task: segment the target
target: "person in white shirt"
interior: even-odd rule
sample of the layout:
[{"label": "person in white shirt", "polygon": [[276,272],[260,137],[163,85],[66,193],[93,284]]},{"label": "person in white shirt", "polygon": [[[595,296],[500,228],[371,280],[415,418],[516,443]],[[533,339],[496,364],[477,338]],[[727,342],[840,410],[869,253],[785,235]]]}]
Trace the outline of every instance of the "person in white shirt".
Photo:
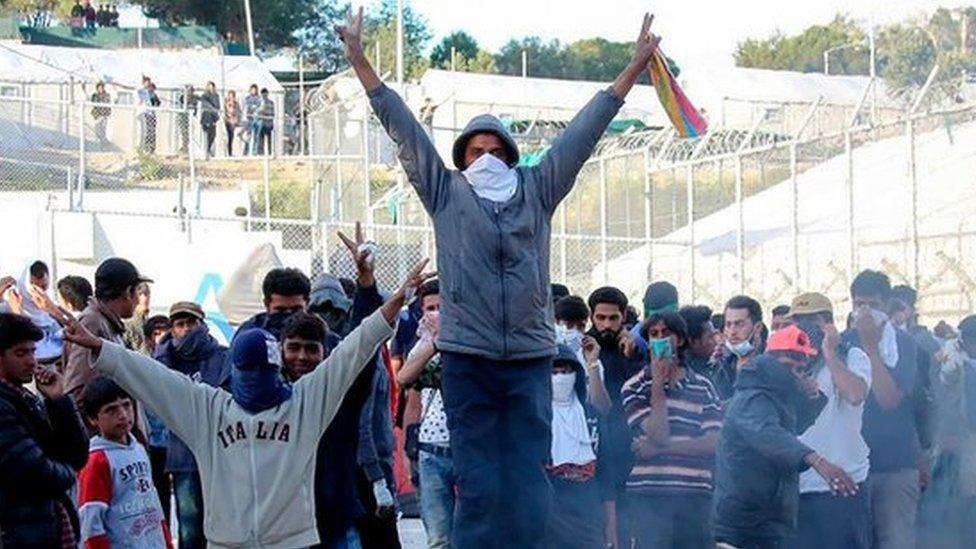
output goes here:
[{"label": "person in white shirt", "polygon": [[867,354],[856,346],[843,343],[834,322],[832,304],[828,298],[819,293],[807,293],[796,297],[791,304],[790,320],[810,337],[812,346],[818,350],[818,359],[812,364],[811,375],[828,400],[813,424],[800,435],[799,440],[845,471],[859,487],[853,497],[841,495],[811,468],[800,475],[800,504],[796,548],[842,547],[852,549],[868,549],[871,545],[871,521],[869,491],[866,486],[869,469],[869,449],[861,433],[864,402],[871,385],[871,364]]}]

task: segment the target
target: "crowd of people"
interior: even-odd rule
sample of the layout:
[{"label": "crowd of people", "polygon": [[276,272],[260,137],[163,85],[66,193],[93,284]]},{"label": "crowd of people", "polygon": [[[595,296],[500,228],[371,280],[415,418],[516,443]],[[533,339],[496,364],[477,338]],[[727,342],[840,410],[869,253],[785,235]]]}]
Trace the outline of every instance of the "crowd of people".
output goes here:
[{"label": "crowd of people", "polygon": [[576,116],[536,167],[518,167],[519,150],[497,118],[475,117],[455,141],[452,171],[443,164],[424,129],[396,93],[382,83],[361,50],[362,10],[338,28],[349,59],[436,229],[438,273],[425,273],[420,261],[392,294],[378,289],[375,273],[380,249],[361,234],[339,235],[356,269],[355,281],[276,267],[262,277],[263,311],[240,325],[227,347],[210,334],[201,304],[180,300],[153,316],[151,281],[129,261],[113,257],[99,264],[92,283],[75,275],[58,280],[54,300],[48,266],[38,260],[0,283],[8,312],[0,312],[0,534],[3,547],[171,546],[169,501],[176,501],[179,546],[398,548],[396,464],[406,458],[420,497],[420,512],[430,548],[860,548],[974,547],[976,537],[976,315],[930,330],[919,323],[917,291],[873,270],[862,271],[849,283],[849,315],[823,293],[805,292],[766,313],[754,296],[734,295],[716,312],[703,303],[683,303],[675,286],[662,280],[648,285],[638,310],[621,290],[607,285],[580,297],[548,278],[550,217],[659,44],[646,15],[630,64]]},{"label": "crowd of people", "polygon": [[92,4],[90,0],[85,0],[83,6],[80,0],[76,0],[70,11],[70,19],[69,23],[72,28],[82,28],[93,29],[99,27],[104,28],[119,27],[119,17],[118,6],[114,4],[111,5],[99,4],[97,10]]},{"label": "crowd of people", "polygon": [[[199,123],[203,138],[202,144],[205,156],[209,158],[215,155],[215,145],[218,127],[222,118],[226,139],[226,157],[234,157],[235,141],[241,143],[240,150],[242,155],[274,155],[272,139],[275,125],[275,104],[267,88],[259,88],[256,84],[252,84],[243,100],[238,100],[236,90],[228,90],[223,100],[219,96],[215,82],[209,81],[201,94],[189,83],[178,94],[171,107],[177,110],[176,120],[179,137],[179,153],[187,153],[191,146],[191,134],[194,123]],[[141,87],[137,91],[137,102],[140,139],[140,151],[147,154],[156,154],[158,108],[164,103],[152,79],[144,74]],[[106,131],[112,108],[113,99],[106,89],[105,83],[99,82],[90,98],[95,136],[102,145],[109,140]]]}]

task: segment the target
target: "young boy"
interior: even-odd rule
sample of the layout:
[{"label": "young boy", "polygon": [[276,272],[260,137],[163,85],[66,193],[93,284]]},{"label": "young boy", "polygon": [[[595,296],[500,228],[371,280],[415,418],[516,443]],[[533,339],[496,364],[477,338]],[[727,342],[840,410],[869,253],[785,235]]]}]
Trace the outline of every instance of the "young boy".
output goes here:
[{"label": "young boy", "polygon": [[149,458],[145,449],[131,434],[133,422],[133,403],[129,395],[108,378],[100,377],[92,380],[83,391],[82,404],[85,416],[99,434],[91,438],[88,462],[79,475],[79,510],[82,541],[86,549],[120,547],[135,545],[146,548],[172,548],[171,539],[156,489],[153,482]]},{"label": "young boy", "polygon": [[198,383],[154,361],[110,342],[95,337],[76,321],[69,321],[64,337],[94,353],[94,368],[112,378],[161,418],[170,430],[187,444],[197,461],[203,487],[205,534],[210,547],[256,546],[283,549],[317,545],[313,483],[314,459],[318,443],[353,381],[392,332],[408,288],[411,293],[430,275],[421,275],[426,260],[414,267],[403,287],[334,350],[323,364],[291,385],[281,379],[281,351],[272,334],[257,328],[239,333],[232,344],[231,393]]}]

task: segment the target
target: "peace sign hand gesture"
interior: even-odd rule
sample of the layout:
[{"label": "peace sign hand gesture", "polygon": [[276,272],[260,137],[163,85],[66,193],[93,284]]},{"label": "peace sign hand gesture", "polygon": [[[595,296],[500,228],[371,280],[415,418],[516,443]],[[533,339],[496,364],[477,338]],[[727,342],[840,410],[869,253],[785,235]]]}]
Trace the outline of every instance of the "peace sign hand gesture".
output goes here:
[{"label": "peace sign hand gesture", "polygon": [[355,17],[353,13],[351,6],[346,13],[346,20],[344,25],[336,25],[334,30],[338,33],[340,40],[344,43],[346,56],[350,61],[359,56],[363,56],[362,34],[363,22],[363,7],[359,8]]},{"label": "peace sign hand gesture", "polygon": [[635,44],[635,51],[632,62],[643,68],[647,66],[654,52],[657,48],[662,38],[650,31],[654,18],[653,14],[645,13],[641,30]]},{"label": "peace sign hand gesture", "polygon": [[357,221],[355,227],[355,240],[351,239],[340,231],[337,234],[349,251],[356,266],[357,270],[357,282],[360,287],[371,287],[376,284],[375,277],[375,258],[378,247],[375,242],[365,240],[363,234],[360,222]]}]

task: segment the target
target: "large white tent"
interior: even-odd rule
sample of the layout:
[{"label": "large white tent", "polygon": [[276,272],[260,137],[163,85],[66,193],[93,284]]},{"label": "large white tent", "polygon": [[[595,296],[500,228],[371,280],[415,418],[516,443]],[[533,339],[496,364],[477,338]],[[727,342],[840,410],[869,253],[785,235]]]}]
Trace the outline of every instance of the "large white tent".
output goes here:
[{"label": "large white tent", "polygon": [[8,83],[39,84],[54,84],[104,81],[121,87],[136,88],[141,86],[141,75],[149,75],[160,89],[177,89],[188,83],[200,85],[212,80],[222,89],[246,90],[252,82],[273,92],[282,92],[283,88],[259,59],[247,56],[217,56],[210,50],[151,50],[125,49],[111,50],[7,43],[0,44],[0,81]]}]

